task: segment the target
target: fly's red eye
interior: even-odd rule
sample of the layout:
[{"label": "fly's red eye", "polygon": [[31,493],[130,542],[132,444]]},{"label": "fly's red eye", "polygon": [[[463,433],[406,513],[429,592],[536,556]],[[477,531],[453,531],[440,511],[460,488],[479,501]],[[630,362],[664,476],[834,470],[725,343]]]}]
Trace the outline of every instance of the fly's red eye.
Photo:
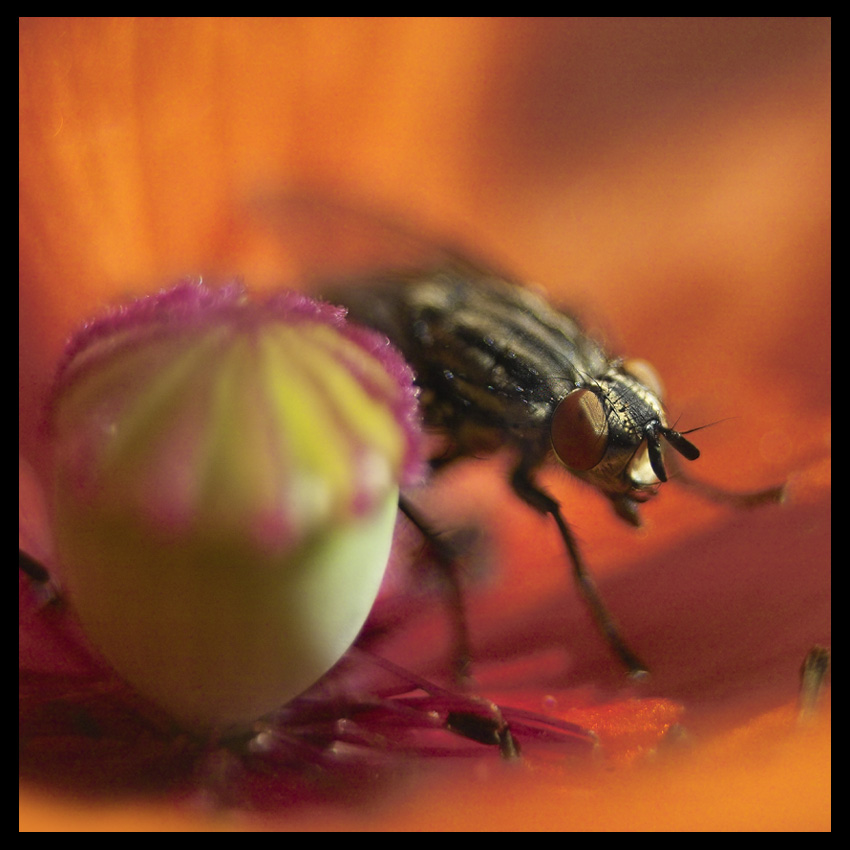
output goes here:
[{"label": "fly's red eye", "polygon": [[557,456],[567,467],[580,471],[590,470],[602,460],[607,448],[608,422],[601,400],[590,389],[577,389],[568,394],[558,405],[553,415],[550,432],[552,445]]}]

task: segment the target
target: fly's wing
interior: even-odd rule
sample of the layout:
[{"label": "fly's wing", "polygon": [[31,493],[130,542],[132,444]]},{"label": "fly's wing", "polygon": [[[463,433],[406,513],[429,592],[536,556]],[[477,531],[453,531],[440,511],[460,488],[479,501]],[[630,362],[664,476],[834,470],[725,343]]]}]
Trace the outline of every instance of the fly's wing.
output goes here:
[{"label": "fly's wing", "polygon": [[[428,230],[401,223],[398,218],[320,191],[292,190],[265,201],[266,221],[300,258],[303,273],[298,285],[327,301],[347,307],[350,319],[384,333],[402,352],[418,378],[429,423],[452,428],[475,422],[480,431],[509,433],[516,441],[543,440],[545,432],[540,429],[554,400],[572,389],[579,377],[598,378],[608,363],[603,352],[568,313],[561,312],[490,264],[480,262],[447,241],[430,238]],[[490,441],[476,431],[476,445]]]},{"label": "fly's wing", "polygon": [[279,282],[347,308],[351,319],[384,333],[402,352],[415,368],[423,366],[421,345],[413,346],[415,317],[406,293],[410,287],[442,272],[448,272],[455,279],[510,281],[509,277],[494,265],[486,262],[456,242],[436,235],[433,229],[398,211],[391,212],[374,202],[365,203],[317,185],[291,185],[283,189],[254,198],[248,207],[252,225],[270,233],[285,255],[289,277]]},{"label": "fly's wing", "polygon": [[351,277],[326,284],[318,284],[316,294],[325,301],[346,307],[349,319],[383,333],[401,350],[406,359],[414,365],[418,352],[412,344],[413,336],[412,317],[407,305],[405,290],[409,284],[407,275],[400,273],[380,277],[370,276],[358,278]]},{"label": "fly's wing", "polygon": [[456,241],[441,237],[434,228],[401,210],[391,211],[378,203],[355,200],[338,191],[311,185],[293,185],[255,198],[250,202],[248,212],[253,226],[270,234],[285,253],[293,279],[280,282],[313,292],[346,287],[367,280],[379,280],[382,272],[393,272],[396,277],[401,272],[467,264],[479,274],[501,272],[481,260]]}]

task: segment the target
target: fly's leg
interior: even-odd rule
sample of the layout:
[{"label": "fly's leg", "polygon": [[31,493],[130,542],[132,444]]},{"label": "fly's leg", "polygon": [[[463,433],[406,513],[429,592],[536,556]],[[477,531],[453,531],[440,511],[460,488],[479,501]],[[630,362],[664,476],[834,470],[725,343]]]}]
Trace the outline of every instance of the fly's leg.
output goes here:
[{"label": "fly's leg", "polygon": [[399,500],[399,509],[417,529],[432,553],[433,559],[444,585],[446,601],[453,634],[453,672],[457,681],[462,684],[468,681],[470,675],[471,659],[471,648],[465,604],[457,563],[458,554],[450,544],[423,519],[416,509],[402,496]]},{"label": "fly's leg", "polygon": [[46,585],[51,579],[50,574],[44,566],[24,551],[19,548],[19,570],[29,577],[35,584]]},{"label": "fly's leg", "polygon": [[780,503],[785,500],[786,486],[782,484],[755,491],[745,492],[736,492],[693,478],[681,465],[676,457],[672,455],[665,459],[673,474],[670,479],[682,485],[686,486],[706,500],[739,508],[751,508],[773,503]]},{"label": "fly's leg", "polygon": [[534,482],[528,469],[521,465],[512,473],[511,484],[515,492],[521,499],[541,513],[551,515],[555,522],[566,547],[572,564],[573,576],[579,590],[607,644],[633,678],[644,678],[648,673],[648,668],[626,643],[616,622],[601,598],[592,576],[585,565],[576,541],[562,513],[558,502],[539,488]]},{"label": "fly's leg", "polygon": [[831,654],[829,649],[816,644],[806,656],[800,670],[800,685],[798,719],[801,724],[809,723],[816,715],[819,702],[823,692],[831,664]]},{"label": "fly's leg", "polygon": [[51,605],[60,605],[62,601],[61,593],[57,584],[47,569],[38,561],[23,550],[19,548],[19,571],[26,575],[45,603]]}]

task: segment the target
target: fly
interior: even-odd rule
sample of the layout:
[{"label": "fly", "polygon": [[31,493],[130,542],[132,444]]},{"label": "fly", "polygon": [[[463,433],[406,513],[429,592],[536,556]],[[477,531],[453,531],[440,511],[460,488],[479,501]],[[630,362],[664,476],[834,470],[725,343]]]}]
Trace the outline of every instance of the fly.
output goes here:
[{"label": "fly", "polygon": [[[619,516],[634,526],[640,525],[639,505],[653,497],[668,477],[665,453],[668,447],[689,461],[699,458],[699,449],[668,423],[662,401],[661,382],[646,361],[611,358],[573,317],[558,310],[530,290],[457,259],[433,270],[384,275],[322,291],[323,297],[348,307],[350,318],[384,333],[404,354],[415,373],[426,425],[443,433],[448,447],[430,462],[435,471],[455,461],[508,449],[517,457],[509,479],[515,495],[537,511],[552,518],[565,545],[576,584],[603,638],[631,676],[643,677],[648,668],[627,643],[597,589],[559,502],[540,487],[536,475],[548,463],[557,462],[607,496]],[[399,508],[418,527],[447,569],[455,631],[456,673],[466,675],[470,654],[461,591],[451,568],[452,554],[408,501],[402,497]],[[780,498],[781,487],[732,498],[748,504]],[[724,494],[712,490],[707,495],[726,498]]]}]

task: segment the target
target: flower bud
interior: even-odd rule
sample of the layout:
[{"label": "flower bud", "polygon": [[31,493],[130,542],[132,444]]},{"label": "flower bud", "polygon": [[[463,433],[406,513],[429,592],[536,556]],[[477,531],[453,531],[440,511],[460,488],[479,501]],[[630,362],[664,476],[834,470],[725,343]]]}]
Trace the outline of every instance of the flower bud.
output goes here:
[{"label": "flower bud", "polygon": [[338,660],[356,637],[376,596],[388,558],[400,485],[416,475],[419,454],[416,400],[410,371],[385,338],[345,323],[343,311],[292,292],[254,303],[237,284],[214,290],[199,283],[182,283],[173,289],[136,302],[84,327],[70,343],[58,374],[49,414],[55,455],[53,517],[62,581],[87,634],[113,667],[138,690],[190,726],[222,728],[255,720],[308,688]]}]

